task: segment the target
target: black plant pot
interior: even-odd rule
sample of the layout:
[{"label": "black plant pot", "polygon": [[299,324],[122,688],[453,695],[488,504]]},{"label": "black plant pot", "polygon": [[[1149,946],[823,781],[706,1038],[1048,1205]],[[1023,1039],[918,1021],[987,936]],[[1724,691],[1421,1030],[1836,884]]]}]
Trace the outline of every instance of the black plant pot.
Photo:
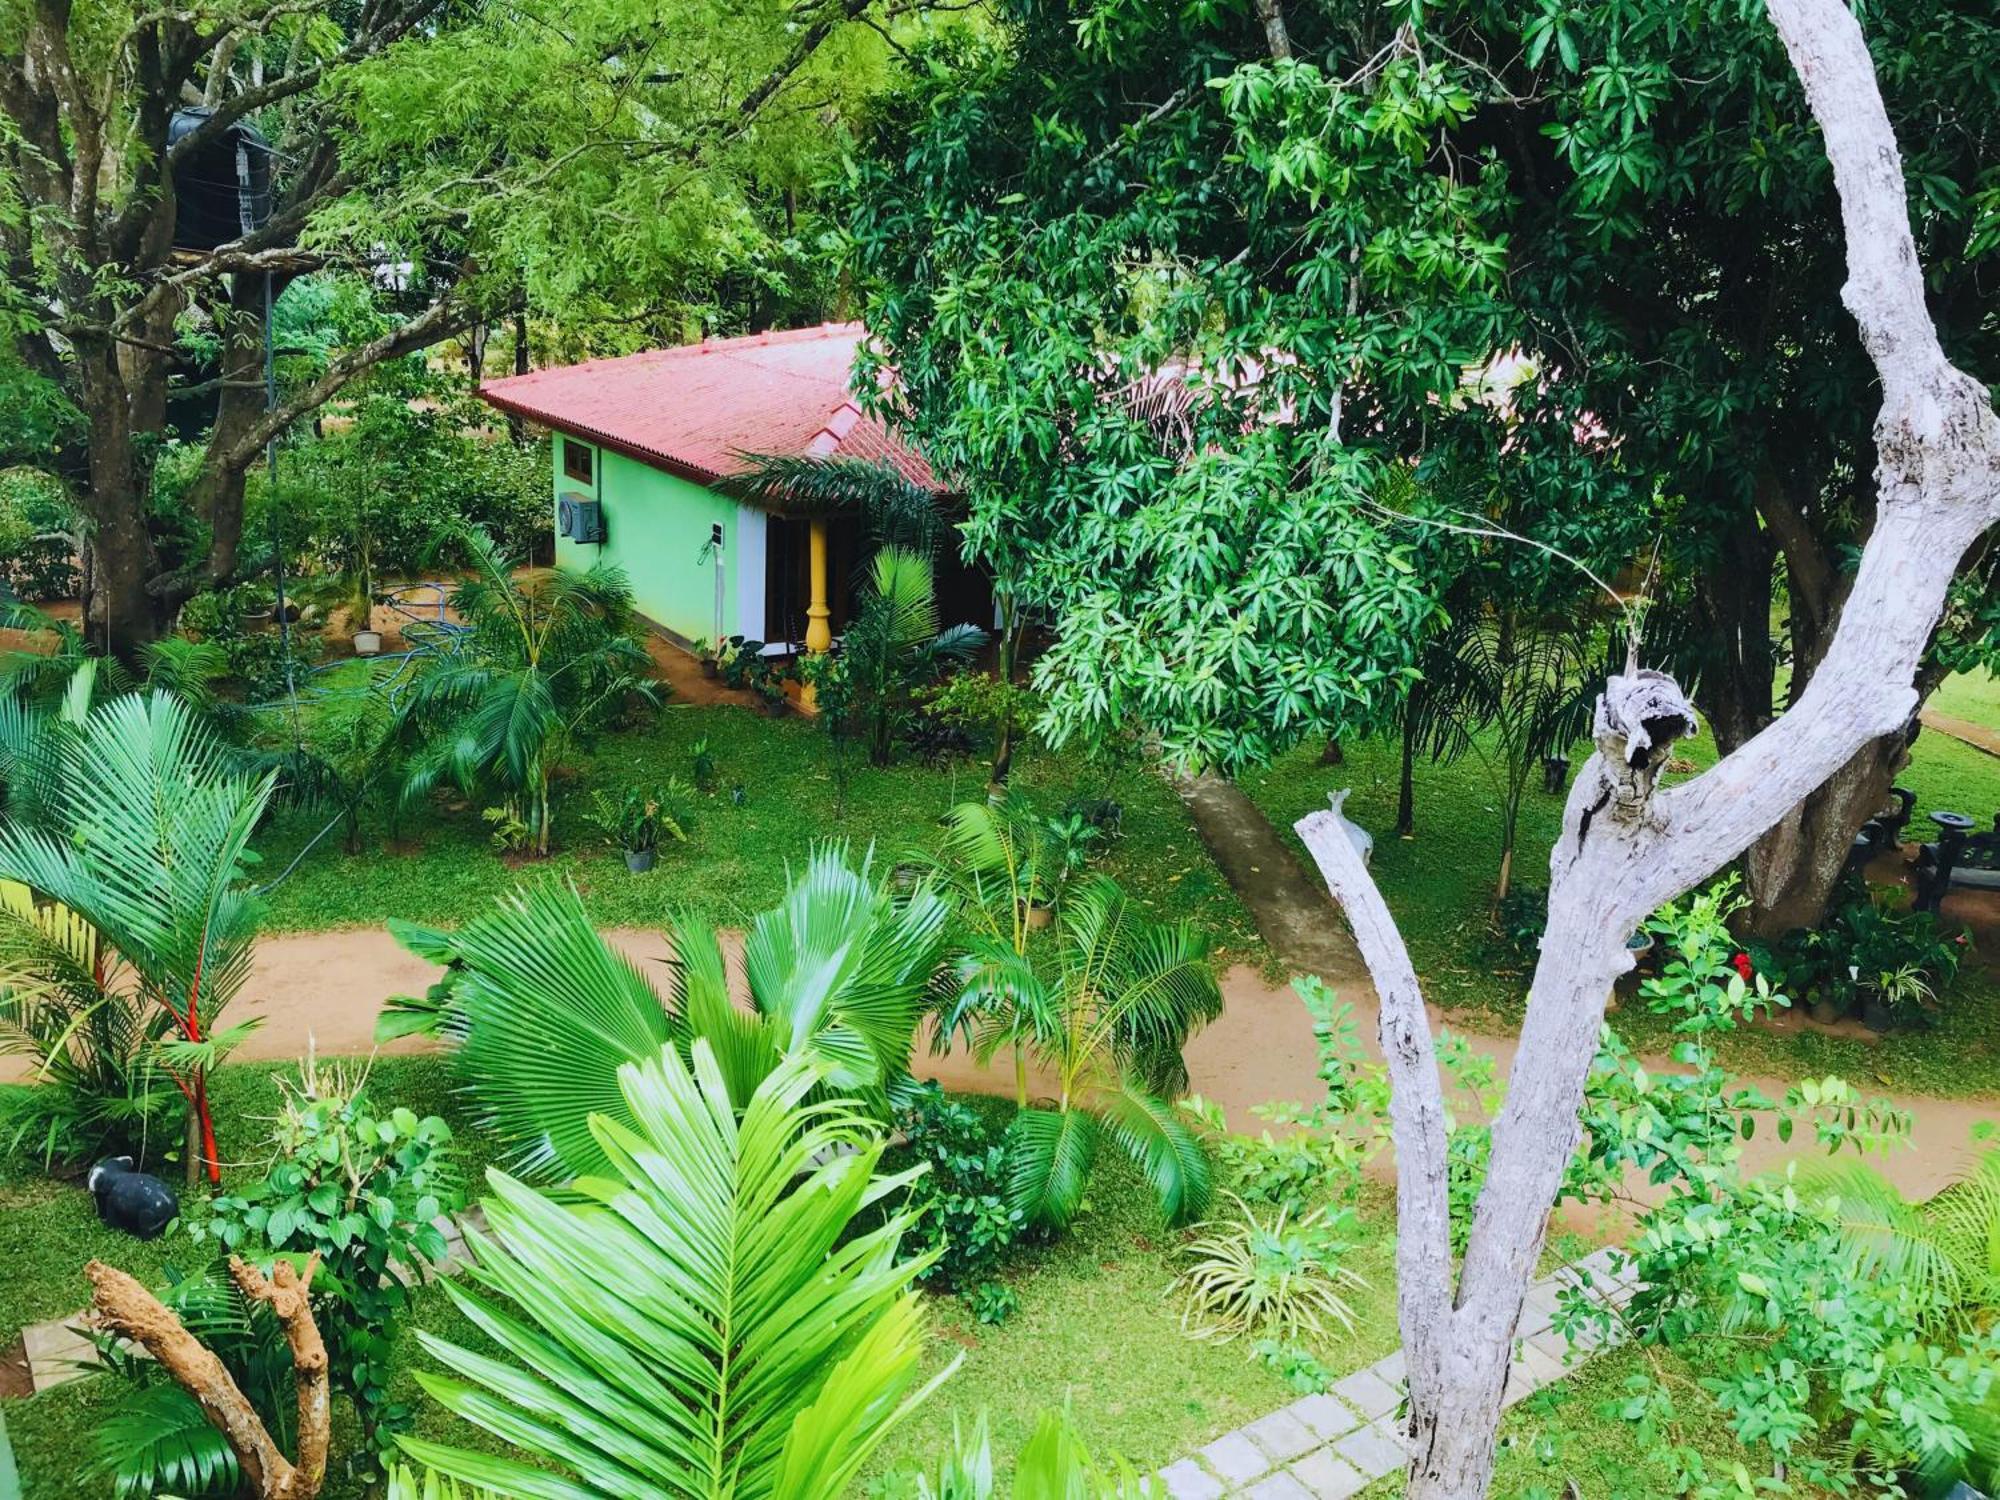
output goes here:
[{"label": "black plant pot", "polygon": [[654,868],[658,851],[654,846],[641,849],[628,849],[624,851],[625,861],[630,872],[634,874],[646,873]]}]

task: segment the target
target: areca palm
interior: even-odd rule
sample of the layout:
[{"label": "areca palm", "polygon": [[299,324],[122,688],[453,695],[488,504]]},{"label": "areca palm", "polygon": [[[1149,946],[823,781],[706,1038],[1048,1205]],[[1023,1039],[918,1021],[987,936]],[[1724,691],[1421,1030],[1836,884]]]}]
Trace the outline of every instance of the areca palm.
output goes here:
[{"label": "areca palm", "polygon": [[551,786],[555,772],[581,739],[606,722],[630,696],[658,702],[646,651],[629,632],[634,605],[623,570],[604,564],[579,572],[554,567],[516,577],[509,560],[486,533],[469,528],[454,534],[475,560],[475,573],[454,590],[451,601],[468,628],[461,638],[428,658],[401,710],[401,721],[416,744],[403,790],[408,801],[449,780],[468,794],[489,786],[520,803],[539,854],[549,849]]},{"label": "areca palm", "polygon": [[1804,1186],[1836,1204],[1842,1235],[1856,1259],[1858,1275],[1912,1285],[1922,1294],[1939,1322],[1984,1327],[2000,1316],[2000,1148],[1988,1148],[1975,1159],[1969,1171],[1926,1202],[1910,1202],[1876,1169],[1861,1163],[1820,1164],[1803,1175]]},{"label": "areca palm", "polygon": [[1079,1211],[1101,1140],[1105,1133],[1143,1169],[1167,1220],[1177,1225],[1202,1215],[1213,1189],[1210,1162],[1198,1137],[1177,1114],[1171,1099],[1187,1086],[1182,1050],[1190,1034],[1222,1012],[1221,994],[1207,959],[1208,941],[1191,923],[1161,923],[1139,910],[1114,880],[1094,875],[1073,889],[1062,905],[1050,954],[1040,943],[1022,948],[988,933],[975,934],[957,971],[957,992],[944,1019],[946,1031],[968,1029],[983,1060],[1005,1047],[1021,1047],[1056,1081],[1054,1099],[1022,1109],[1010,1127],[1014,1203],[1030,1221],[1059,1230]]},{"label": "areca palm", "polygon": [[498,1171],[489,1174],[491,1239],[476,1239],[475,1290],[447,1281],[448,1295],[502,1354],[495,1359],[426,1333],[420,1342],[451,1374],[420,1373],[420,1383],[441,1405],[541,1464],[403,1439],[409,1454],[445,1476],[519,1497],[673,1496],[675,1500],[835,1500],[885,1437],[945,1376],[918,1383],[925,1334],[914,1279],[926,1260],[898,1254],[913,1215],[906,1209],[865,1233],[851,1233],[857,1216],[911,1181],[876,1176],[884,1136],[846,1101],[810,1102],[825,1080],[814,1058],[787,1059],[744,1101],[736,1100],[708,1043],[697,1040],[689,1062],[671,1047],[619,1070],[620,1119],[599,1115],[589,1123],[607,1172],[576,1184],[577,1203],[559,1202]]},{"label": "areca palm", "polygon": [[[597,932],[575,888],[549,881],[506,896],[493,911],[451,933],[391,924],[405,946],[449,968],[447,997],[421,1021],[457,1040],[467,1086],[523,1172],[558,1179],[595,1172],[604,1166],[592,1115],[623,1118],[618,1068],[703,1038],[739,1106],[787,1057],[813,1057],[829,1088],[882,1105],[907,1080],[914,1037],[945,954],[946,903],[926,885],[896,896],[872,876],[870,860],[851,868],[843,849],[816,850],[779,907],[755,918],[743,948],[749,1010],[734,1001],[717,935],[682,917],[668,927],[675,954],[665,995]],[[386,1016],[388,1032],[413,1030],[411,1006]]]},{"label": "areca palm", "polygon": [[217,1031],[217,1017],[248,976],[261,905],[243,878],[250,836],[272,795],[275,773],[253,778],[236,773],[212,732],[179,700],[167,694],[125,695],[100,705],[56,742],[57,770],[39,826],[0,825],[0,879],[17,881],[89,924],[122,961],[134,993],[166,1013],[171,1033],[158,1047],[162,1070],[190,1105],[189,1174],[199,1158],[212,1181],[220,1180],[217,1147],[207,1096],[208,1071],[246,1029]]},{"label": "areca palm", "polygon": [[932,563],[926,554],[898,546],[883,546],[870,561],[867,592],[843,636],[842,659],[854,689],[857,708],[864,720],[871,760],[880,766],[890,760],[897,723],[912,689],[936,679],[946,666],[968,662],[986,639],[985,631],[965,623],[940,630]]}]

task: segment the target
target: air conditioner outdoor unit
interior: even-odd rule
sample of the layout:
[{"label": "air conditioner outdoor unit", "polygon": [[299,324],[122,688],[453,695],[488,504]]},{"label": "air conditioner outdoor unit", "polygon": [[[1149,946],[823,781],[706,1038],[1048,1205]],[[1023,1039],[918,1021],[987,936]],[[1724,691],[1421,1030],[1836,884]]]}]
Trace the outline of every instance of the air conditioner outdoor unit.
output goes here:
[{"label": "air conditioner outdoor unit", "polygon": [[606,530],[600,502],[567,495],[558,500],[558,532],[562,537],[584,544],[603,544],[606,539]]}]

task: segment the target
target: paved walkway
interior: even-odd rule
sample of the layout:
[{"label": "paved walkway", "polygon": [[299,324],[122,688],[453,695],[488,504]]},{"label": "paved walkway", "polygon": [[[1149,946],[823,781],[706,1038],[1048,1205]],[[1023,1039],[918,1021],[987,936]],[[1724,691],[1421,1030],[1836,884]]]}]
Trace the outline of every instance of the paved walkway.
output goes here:
[{"label": "paved walkway", "polygon": [[[1401,1350],[1337,1382],[1328,1393],[1310,1395],[1229,1433],[1159,1472],[1173,1500],[1219,1500],[1227,1495],[1256,1500],[1349,1500],[1375,1481],[1404,1467],[1408,1458],[1396,1416],[1407,1395]],[[1595,1352],[1592,1342],[1573,1345],[1552,1327],[1562,1290],[1573,1286],[1622,1309],[1634,1291],[1628,1273],[1614,1275],[1605,1249],[1534,1284],[1525,1300],[1504,1401],[1508,1407],[1565,1376]]]}]

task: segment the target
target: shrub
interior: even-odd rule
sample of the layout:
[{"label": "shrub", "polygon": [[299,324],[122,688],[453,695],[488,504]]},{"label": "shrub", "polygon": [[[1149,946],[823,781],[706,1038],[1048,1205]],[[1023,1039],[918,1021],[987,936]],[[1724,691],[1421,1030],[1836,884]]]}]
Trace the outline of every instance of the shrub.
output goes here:
[{"label": "shrub", "polygon": [[1298,1216],[1283,1208],[1265,1216],[1233,1193],[1234,1215],[1205,1223],[1181,1253],[1190,1263],[1173,1284],[1183,1303],[1182,1327],[1193,1336],[1206,1339],[1269,1338],[1284,1343],[1326,1336],[1329,1321],[1351,1331],[1355,1315],[1343,1292],[1368,1285],[1363,1277],[1340,1263],[1350,1247],[1355,1220],[1352,1208],[1316,1209]]},{"label": "shrub", "polygon": [[965,1293],[976,1314],[984,1297],[988,1306],[999,1305],[987,1288],[1023,1228],[1024,1214],[1009,1201],[1011,1169],[1006,1141],[972,1106],[946,1097],[934,1082],[923,1086],[898,1118],[912,1153],[931,1168],[913,1191],[918,1213],[912,1236],[913,1247],[937,1257],[921,1276],[927,1286]]},{"label": "shrub", "polygon": [[330,1349],[332,1380],[353,1400],[363,1431],[364,1463],[387,1461],[396,1435],[412,1426],[414,1410],[389,1398],[397,1324],[410,1305],[412,1279],[444,1259],[448,1246],[435,1221],[464,1204],[446,1122],[401,1108],[379,1112],[366,1095],[366,1075],[306,1060],[296,1080],[281,1080],[284,1101],[272,1140],[274,1160],[264,1177],[239,1193],[213,1199],[210,1219],[191,1225],[191,1234],[266,1268],[277,1256],[321,1256],[321,1267],[313,1282],[316,1317]]},{"label": "shrub", "polygon": [[1844,1014],[1861,1001],[1872,1001],[1892,1026],[1925,1025],[1938,995],[1955,975],[1966,948],[1963,934],[1948,933],[1934,914],[1901,905],[1905,893],[1898,887],[1868,888],[1857,875],[1850,880],[1825,922],[1817,929],[1798,929],[1773,944],[1751,944],[1747,955],[1755,970],[1800,1000],[1826,1004]]}]

